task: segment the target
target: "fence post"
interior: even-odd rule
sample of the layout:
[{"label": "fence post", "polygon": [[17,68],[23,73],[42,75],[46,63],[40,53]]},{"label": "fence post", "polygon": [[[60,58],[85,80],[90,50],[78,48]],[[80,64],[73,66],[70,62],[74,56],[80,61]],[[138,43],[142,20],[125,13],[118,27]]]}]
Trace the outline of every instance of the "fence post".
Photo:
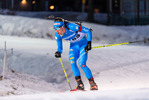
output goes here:
[{"label": "fence post", "polygon": [[6,59],[7,59],[6,46],[6,42],[5,40],[4,47],[4,53],[3,66],[2,79],[3,80],[4,80],[5,74],[6,62],[7,64]]}]

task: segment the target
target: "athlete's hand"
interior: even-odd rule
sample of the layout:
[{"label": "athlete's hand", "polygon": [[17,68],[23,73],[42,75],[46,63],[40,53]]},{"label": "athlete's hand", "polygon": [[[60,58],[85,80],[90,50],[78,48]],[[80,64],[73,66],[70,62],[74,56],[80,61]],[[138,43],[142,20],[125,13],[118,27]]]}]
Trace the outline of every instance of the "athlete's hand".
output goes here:
[{"label": "athlete's hand", "polygon": [[57,51],[56,53],[55,51],[55,56],[56,58],[60,58],[61,57],[61,53]]},{"label": "athlete's hand", "polygon": [[86,53],[90,50],[91,50],[91,41],[88,41],[87,46],[84,48]]}]

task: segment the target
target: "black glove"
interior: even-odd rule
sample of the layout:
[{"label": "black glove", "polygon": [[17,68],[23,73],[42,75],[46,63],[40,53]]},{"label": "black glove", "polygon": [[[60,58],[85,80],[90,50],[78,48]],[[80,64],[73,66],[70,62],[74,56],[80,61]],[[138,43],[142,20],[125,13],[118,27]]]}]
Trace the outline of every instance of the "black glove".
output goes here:
[{"label": "black glove", "polygon": [[87,46],[84,48],[86,53],[90,50],[91,50],[91,41],[88,41]]},{"label": "black glove", "polygon": [[61,57],[61,53],[57,51],[56,53],[55,51],[55,56],[56,58],[60,58]]}]

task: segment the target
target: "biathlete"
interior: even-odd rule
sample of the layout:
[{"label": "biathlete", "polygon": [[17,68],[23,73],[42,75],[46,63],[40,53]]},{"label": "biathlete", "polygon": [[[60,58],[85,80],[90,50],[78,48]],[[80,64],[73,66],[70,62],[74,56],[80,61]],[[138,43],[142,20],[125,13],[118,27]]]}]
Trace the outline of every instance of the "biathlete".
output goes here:
[{"label": "biathlete", "polygon": [[[56,52],[55,55],[56,58],[60,58],[63,51],[62,39],[68,40],[70,42],[69,59],[69,60],[71,64],[72,70],[76,80],[77,84],[77,85],[76,89],[80,90],[84,90],[84,85],[81,79],[81,75],[77,65],[77,60],[78,62],[78,63],[84,72],[86,76],[89,81],[91,91],[92,90],[98,90],[98,87],[94,80],[92,73],[88,66],[86,64],[88,56],[88,51],[91,50],[92,34],[92,33],[91,29],[89,29],[79,24],[71,23],[59,17],[56,17],[54,21],[54,26],[55,32],[56,30],[55,36],[57,43],[57,47],[58,47]],[[87,34],[87,38],[86,36]]]}]

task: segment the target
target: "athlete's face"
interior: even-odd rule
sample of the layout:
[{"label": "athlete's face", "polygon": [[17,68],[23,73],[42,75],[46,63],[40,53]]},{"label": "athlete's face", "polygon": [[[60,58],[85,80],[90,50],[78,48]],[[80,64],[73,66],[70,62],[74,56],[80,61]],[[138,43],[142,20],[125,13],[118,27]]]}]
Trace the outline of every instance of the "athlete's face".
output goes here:
[{"label": "athlete's face", "polygon": [[66,31],[64,26],[62,27],[61,27],[55,31],[59,34],[57,35],[61,35],[65,33],[65,31]]}]

